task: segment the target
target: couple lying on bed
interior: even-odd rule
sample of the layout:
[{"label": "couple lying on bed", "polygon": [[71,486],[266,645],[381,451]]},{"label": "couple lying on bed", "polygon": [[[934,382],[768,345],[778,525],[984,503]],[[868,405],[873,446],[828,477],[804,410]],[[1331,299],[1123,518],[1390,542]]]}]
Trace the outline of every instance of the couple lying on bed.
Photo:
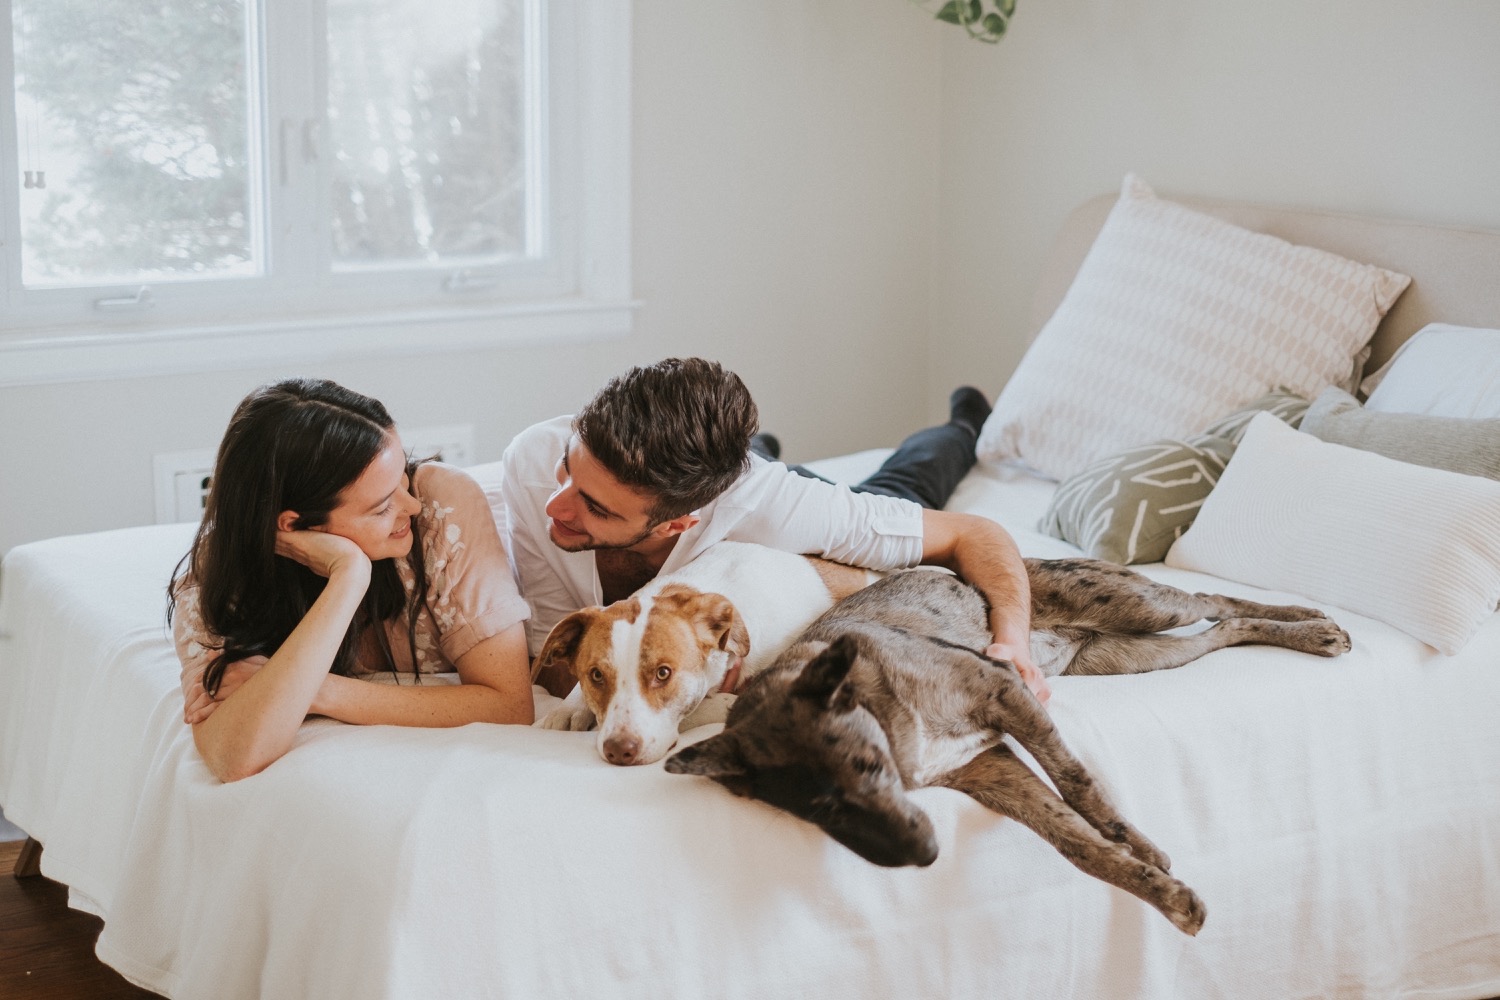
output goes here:
[{"label": "couple lying on bed", "polygon": [[[951,422],[910,436],[875,475],[850,491],[773,463],[775,439],[757,433],[757,410],[739,377],[703,359],[669,359],[613,379],[574,417],[561,417],[524,430],[504,453],[500,488],[507,516],[498,527],[481,487],[464,472],[437,463],[409,463],[390,416],[380,402],[324,380],[294,379],[256,389],[236,409],[219,449],[203,522],[169,589],[169,612],[183,669],[186,721],[210,770],[225,782],[256,773],[284,754],[309,713],[361,724],[452,726],[475,722],[532,723],[531,661],[554,623],[583,606],[614,602],[722,540],[750,541],[882,571],[922,563],[946,565],[983,591],[991,606],[992,656],[1014,661],[1043,700],[1046,683],[1030,662],[1028,578],[1015,545],[1003,528],[985,518],[939,510],[969,467],[988,404],[976,389],[954,391]],[[456,670],[460,684],[404,685],[365,684],[360,676]],[[537,677],[554,694],[565,694],[573,679]]]}]

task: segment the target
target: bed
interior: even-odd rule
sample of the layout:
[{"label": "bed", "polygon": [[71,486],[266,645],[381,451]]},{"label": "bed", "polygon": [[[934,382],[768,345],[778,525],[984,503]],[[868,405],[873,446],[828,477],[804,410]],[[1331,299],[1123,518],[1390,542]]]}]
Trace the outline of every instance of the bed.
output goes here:
[{"label": "bed", "polygon": [[[170,997],[703,997],[1478,998],[1500,996],[1500,624],[1492,603],[1460,647],[1446,654],[1387,622],[1293,589],[1267,588],[1157,561],[1138,568],[1177,587],[1323,608],[1351,633],[1354,650],[1330,661],[1265,646],[1225,649],[1179,669],[1133,678],[1057,678],[1050,710],[1066,740],[1208,905],[1207,926],[1190,939],[1138,900],[1081,874],[1032,833],[945,788],[913,793],[937,827],[941,856],[930,869],[886,870],[869,865],[812,827],[699,779],[603,764],[589,735],[477,724],[449,731],[350,726],[310,719],[290,753],[259,776],[226,786],[211,779],[182,723],[178,667],[163,620],[163,587],[191,535],[178,524],[54,539],[14,548],[0,570],[0,806],[42,846],[41,872],[69,886],[70,904],[105,919],[97,954],[133,982]],[[1416,279],[1380,322],[1366,371],[1376,369],[1429,322],[1500,326],[1500,234],[1193,200],[1190,206],[1248,228],[1393,269]],[[1077,556],[1080,547],[1038,530],[1058,485],[1015,462],[982,462],[948,505],[1004,523],[1027,556]],[[1065,224],[1037,292],[1037,327],[1056,313],[1116,200],[1112,195],[1083,204]],[[879,450],[826,461],[821,470],[853,482],[881,460]],[[493,465],[473,473],[493,486]]]}]

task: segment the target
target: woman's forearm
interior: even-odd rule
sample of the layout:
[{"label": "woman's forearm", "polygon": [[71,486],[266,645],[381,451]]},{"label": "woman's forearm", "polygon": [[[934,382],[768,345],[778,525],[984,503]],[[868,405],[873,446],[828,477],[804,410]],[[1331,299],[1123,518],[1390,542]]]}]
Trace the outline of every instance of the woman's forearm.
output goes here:
[{"label": "woman's forearm", "polygon": [[313,704],[311,711],[350,723],[442,727],[458,726],[477,721],[506,724],[530,724],[535,717],[524,624],[519,622],[483,640],[458,657],[456,667],[461,681],[459,685],[436,684],[396,687],[329,675]]},{"label": "woman's forearm", "polygon": [[283,755],[290,747],[325,679],[369,584],[369,563],[352,562],[333,573],[317,600],[278,650],[205,720],[193,725],[195,743],[212,772],[223,781],[231,781],[255,774]]},{"label": "woman's forearm", "polygon": [[434,683],[417,686],[393,686],[333,675],[328,675],[311,711],[348,723],[430,727],[453,727],[475,722],[510,724],[530,724],[533,720],[533,698],[528,684],[523,697],[503,693],[483,684],[471,683],[458,684]]}]

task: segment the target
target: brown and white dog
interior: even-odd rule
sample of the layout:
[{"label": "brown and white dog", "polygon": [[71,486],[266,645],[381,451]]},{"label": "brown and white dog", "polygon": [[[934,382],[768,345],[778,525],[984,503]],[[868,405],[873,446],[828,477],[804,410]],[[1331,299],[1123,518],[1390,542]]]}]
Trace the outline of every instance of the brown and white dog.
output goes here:
[{"label": "brown and white dog", "polygon": [[679,570],[660,576],[630,597],[609,606],[585,608],[564,618],[552,629],[534,665],[534,673],[555,664],[570,668],[579,683],[564,702],[539,723],[548,729],[587,730],[597,725],[599,754],[608,762],[621,765],[654,763],[675,745],[679,731],[724,719],[733,696],[719,690],[736,666],[743,681],[758,672],[839,599],[875,581],[879,574],[748,543],[720,542]]}]

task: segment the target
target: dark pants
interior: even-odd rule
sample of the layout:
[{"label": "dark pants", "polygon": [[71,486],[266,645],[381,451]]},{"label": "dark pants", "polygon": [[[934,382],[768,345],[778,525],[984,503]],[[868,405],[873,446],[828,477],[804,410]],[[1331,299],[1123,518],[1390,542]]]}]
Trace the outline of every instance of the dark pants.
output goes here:
[{"label": "dark pants", "polygon": [[[911,500],[928,509],[942,509],[964,476],[976,462],[976,436],[964,427],[950,423],[917,431],[904,440],[876,472],[862,482],[851,486],[853,491],[893,496]],[[807,478],[825,479],[799,465],[789,467],[795,472]]]}]

